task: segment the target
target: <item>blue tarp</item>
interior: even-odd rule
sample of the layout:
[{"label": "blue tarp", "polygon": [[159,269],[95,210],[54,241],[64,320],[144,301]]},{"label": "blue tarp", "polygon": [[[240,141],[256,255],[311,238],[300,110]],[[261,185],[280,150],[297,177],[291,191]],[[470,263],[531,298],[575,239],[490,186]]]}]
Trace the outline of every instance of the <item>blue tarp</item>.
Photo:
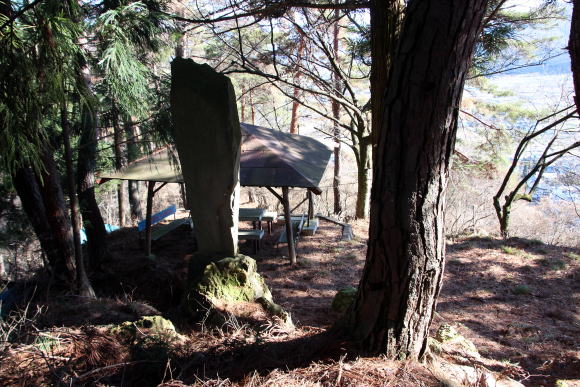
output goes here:
[{"label": "blue tarp", "polygon": [[[113,231],[117,230],[121,227],[117,226],[108,224],[105,224],[105,226],[107,233],[109,233]],[[86,234],[85,229],[81,229],[80,232],[81,245],[87,242],[87,238]]]}]

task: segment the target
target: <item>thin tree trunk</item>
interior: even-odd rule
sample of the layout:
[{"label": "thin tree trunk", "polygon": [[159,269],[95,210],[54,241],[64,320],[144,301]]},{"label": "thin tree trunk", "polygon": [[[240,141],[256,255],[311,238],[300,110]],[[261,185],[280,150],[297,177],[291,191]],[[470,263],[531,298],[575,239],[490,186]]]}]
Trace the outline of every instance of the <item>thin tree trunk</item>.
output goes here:
[{"label": "thin tree trunk", "polygon": [[292,103],[291,117],[290,128],[290,133],[293,134],[299,134],[298,123],[298,116],[299,102],[296,100],[299,96],[299,89],[295,87],[293,93],[293,97],[294,99]]},{"label": "thin tree trunk", "polygon": [[289,252],[290,265],[295,266],[297,262],[294,240],[292,219],[291,218],[291,212],[289,200],[289,191],[288,187],[282,187],[282,194],[284,211],[285,225],[287,241]]},{"label": "thin tree trunk", "polygon": [[[356,299],[349,311],[349,321],[354,336],[369,353],[384,353],[391,358],[420,358],[425,353],[429,328],[440,288],[444,265],[444,214],[445,192],[457,126],[458,109],[465,79],[476,39],[481,29],[486,0],[409,0],[399,46],[394,59],[382,109],[382,119],[373,167],[369,245],[366,262]],[[374,20],[381,15],[372,15]]]},{"label": "thin tree trunk", "polygon": [[[340,173],[340,158],[341,152],[340,127],[336,121],[340,120],[340,106],[338,102],[332,99],[331,105],[333,118],[336,120],[333,124],[334,148],[334,166],[333,183],[334,205],[334,214],[338,214],[342,213],[341,195],[340,188],[341,184]],[[339,41],[340,29],[339,20],[340,12],[337,8],[334,13],[335,22],[333,25],[333,48],[335,59],[338,63],[339,59]],[[335,95],[340,95],[342,87],[339,74],[333,73],[333,86]]]},{"label": "thin tree trunk", "polygon": [[248,200],[249,202],[254,203],[256,200],[255,201],[254,188],[252,187],[247,187],[248,193]]},{"label": "thin tree trunk", "polygon": [[[293,97],[291,114],[290,131],[291,134],[298,134],[298,114],[299,104],[298,100],[300,93],[299,87],[295,87],[293,91]],[[298,84],[301,76],[301,72],[299,66],[305,46],[305,39],[302,33],[299,30],[300,38],[297,51],[297,65],[294,71],[294,78],[293,80],[294,84]]]},{"label": "thin tree trunk", "polygon": [[[83,224],[87,238],[87,249],[89,256],[89,264],[92,270],[100,270],[102,262],[107,258],[109,253],[106,228],[95,196],[95,177],[97,150],[97,130],[98,124],[97,115],[91,106],[83,105],[81,109],[81,117],[80,136],[77,154],[77,191],[81,214],[83,219]],[[88,71],[80,75],[85,83],[85,92],[91,93]]]},{"label": "thin tree trunk", "polygon": [[578,110],[580,113],[580,95],[579,97],[580,89],[580,0],[573,0],[573,8],[569,43],[568,47],[571,60],[571,70],[573,75],[575,94],[574,100]]},{"label": "thin tree trunk", "polygon": [[[134,224],[143,219],[143,212],[142,210],[139,192],[139,185],[137,181],[129,181],[128,182],[129,199],[131,218]],[[138,158],[140,153],[138,144],[135,140],[136,135],[135,126],[131,123],[132,119],[126,119],[124,123],[127,140],[126,139],[127,147],[127,159],[130,164]]]},{"label": "thin tree trunk", "polygon": [[241,122],[245,122],[246,120],[245,114],[246,106],[245,102],[246,96],[245,97],[246,92],[245,87],[243,84],[241,87],[241,96],[240,100],[241,112]]},{"label": "thin tree trunk", "polygon": [[368,215],[370,196],[371,170],[371,145],[366,137],[359,144],[359,149],[357,161],[357,190],[356,211],[355,215],[357,219],[366,219]]},{"label": "thin tree trunk", "polygon": [[251,121],[252,125],[255,125],[255,110],[253,102],[253,90],[252,88],[249,92],[249,99],[250,97],[249,105],[250,103]]},{"label": "thin tree trunk", "polygon": [[[122,138],[123,134],[119,122],[119,111],[116,106],[116,104],[113,100],[111,112],[114,135],[114,142],[115,164],[116,169],[119,170],[123,167],[123,157],[121,147]],[[119,226],[121,227],[125,227],[125,197],[124,182],[122,179],[119,183],[117,190]]]},{"label": "thin tree trunk", "polygon": [[508,206],[504,206],[503,213],[500,219],[500,234],[503,239],[507,239],[509,236],[509,226],[510,214],[511,210]]},{"label": "thin tree trunk", "polygon": [[78,200],[77,200],[72,157],[72,152],[70,142],[70,131],[66,103],[63,100],[61,108],[61,125],[63,133],[64,154],[67,176],[66,176],[69,199],[70,212],[73,234],[75,261],[76,271],[77,291],[78,295],[91,298],[95,298],[95,293],[86,274],[83,258],[80,236],[80,221],[78,211]]},{"label": "thin tree trunk", "polygon": [[[177,43],[175,49],[175,58],[183,58],[185,53],[185,34],[182,27],[177,30],[178,36]],[[185,14],[185,6],[178,2],[174,2],[174,6],[177,7],[176,11],[176,15],[183,17]]]}]

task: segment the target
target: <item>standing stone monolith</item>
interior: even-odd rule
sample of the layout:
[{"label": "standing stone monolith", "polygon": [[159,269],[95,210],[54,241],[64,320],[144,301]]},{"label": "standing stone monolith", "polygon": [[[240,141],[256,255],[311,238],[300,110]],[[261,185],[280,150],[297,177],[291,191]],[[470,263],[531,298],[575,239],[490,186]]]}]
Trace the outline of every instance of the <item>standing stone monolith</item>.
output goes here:
[{"label": "standing stone monolith", "polygon": [[215,260],[225,257],[234,257],[237,253],[237,240],[239,200],[239,180],[241,131],[237,111],[234,89],[229,78],[216,72],[208,64],[198,64],[190,59],[175,58],[171,65],[172,78],[171,89],[171,111],[174,128],[174,133],[187,195],[187,201],[194,225],[199,254]]}]

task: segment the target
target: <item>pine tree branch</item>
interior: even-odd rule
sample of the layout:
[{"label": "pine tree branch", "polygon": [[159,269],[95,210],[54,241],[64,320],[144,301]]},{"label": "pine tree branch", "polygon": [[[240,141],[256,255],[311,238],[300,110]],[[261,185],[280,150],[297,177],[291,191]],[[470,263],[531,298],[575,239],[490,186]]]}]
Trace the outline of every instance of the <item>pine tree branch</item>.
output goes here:
[{"label": "pine tree branch", "polygon": [[12,24],[15,20],[24,14],[24,13],[33,8],[44,0],[34,0],[34,1],[26,5],[16,12],[6,21],[1,25],[0,26],[0,32],[7,26]]},{"label": "pine tree branch", "polygon": [[[263,17],[275,17],[290,8],[332,9],[351,9],[349,10],[370,8],[370,1],[355,0],[340,2],[324,2],[304,1],[290,0],[277,3],[267,6],[254,8],[242,13],[225,15],[212,18],[208,15],[197,18],[188,18],[165,12],[161,13],[177,21],[192,23],[203,24],[210,24],[233,20],[241,18],[255,16],[259,15]],[[226,7],[221,11],[227,11]]]}]

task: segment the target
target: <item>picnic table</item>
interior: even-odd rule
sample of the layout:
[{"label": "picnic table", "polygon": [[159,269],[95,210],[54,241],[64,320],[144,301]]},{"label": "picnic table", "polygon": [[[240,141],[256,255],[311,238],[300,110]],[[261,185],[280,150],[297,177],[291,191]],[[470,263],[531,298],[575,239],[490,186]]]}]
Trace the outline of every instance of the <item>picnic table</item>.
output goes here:
[{"label": "picnic table", "polygon": [[260,208],[239,208],[239,221],[248,221],[252,222],[254,229],[263,229],[261,224],[263,216],[264,216],[265,210]]},{"label": "picnic table", "polygon": [[253,242],[254,246],[254,254],[258,251],[260,246],[260,242],[264,235],[264,231],[262,229],[262,220],[266,210],[259,208],[239,208],[239,221],[245,221],[252,222],[253,230],[238,230],[238,240],[249,240]]}]

